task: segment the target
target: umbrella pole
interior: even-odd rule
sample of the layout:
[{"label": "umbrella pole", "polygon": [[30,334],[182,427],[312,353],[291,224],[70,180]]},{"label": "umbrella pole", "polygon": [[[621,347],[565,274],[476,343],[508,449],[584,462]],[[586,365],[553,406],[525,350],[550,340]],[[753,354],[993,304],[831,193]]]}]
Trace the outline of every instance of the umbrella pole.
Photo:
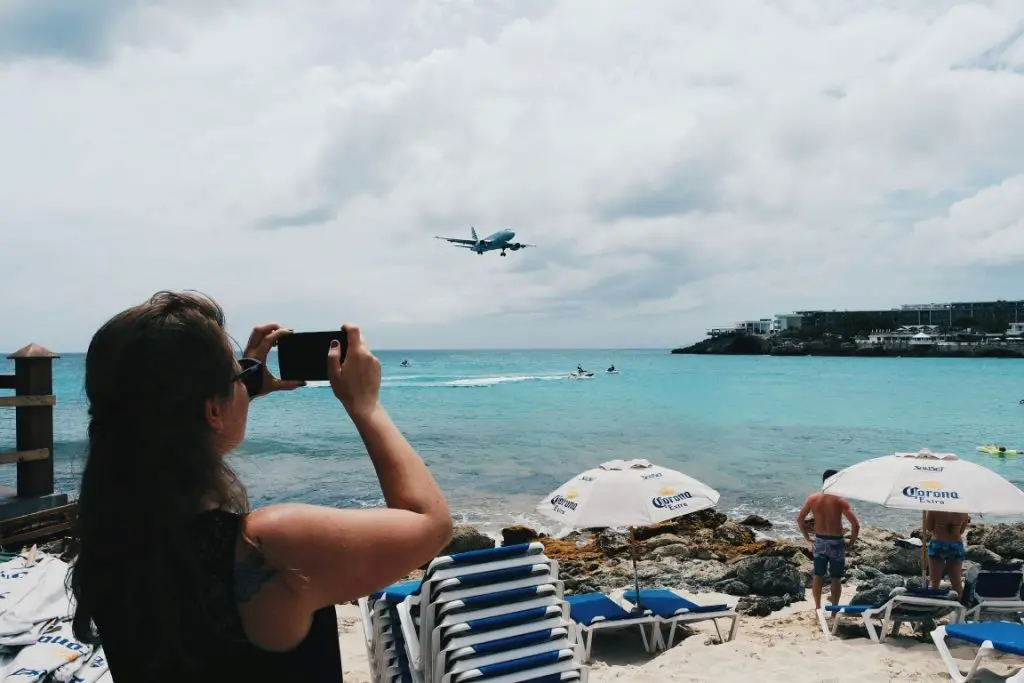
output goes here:
[{"label": "umbrella pole", "polygon": [[922,512],[922,529],[921,538],[922,542],[921,555],[921,566],[922,576],[926,583],[926,585],[929,585],[929,578],[927,556],[927,545],[928,543],[926,526],[925,524],[927,512]]},{"label": "umbrella pole", "polygon": [[641,608],[641,597],[638,573],[635,531],[635,527],[630,527],[630,541],[632,562],[634,573],[634,582],[637,599],[636,606],[639,611]]}]

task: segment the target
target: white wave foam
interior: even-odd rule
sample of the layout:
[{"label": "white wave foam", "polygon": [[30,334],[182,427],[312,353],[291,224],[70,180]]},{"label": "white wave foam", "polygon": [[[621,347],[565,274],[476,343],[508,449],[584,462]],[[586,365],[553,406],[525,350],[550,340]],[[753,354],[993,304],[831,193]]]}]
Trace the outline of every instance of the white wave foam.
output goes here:
[{"label": "white wave foam", "polygon": [[544,381],[566,379],[568,375],[532,375],[528,376],[520,375],[501,375],[503,376],[482,377],[478,377],[453,380],[441,383],[442,386],[465,387],[474,387],[491,386],[499,384],[529,381]]},{"label": "white wave foam", "polygon": [[[421,375],[399,376],[382,379],[382,387],[393,388],[487,387],[502,384],[532,381],[540,381],[563,380],[568,378],[567,373],[557,375],[508,375],[486,376],[455,376],[451,379],[446,379],[441,376]],[[307,383],[306,388],[321,388],[330,386],[329,381],[311,381]]]}]

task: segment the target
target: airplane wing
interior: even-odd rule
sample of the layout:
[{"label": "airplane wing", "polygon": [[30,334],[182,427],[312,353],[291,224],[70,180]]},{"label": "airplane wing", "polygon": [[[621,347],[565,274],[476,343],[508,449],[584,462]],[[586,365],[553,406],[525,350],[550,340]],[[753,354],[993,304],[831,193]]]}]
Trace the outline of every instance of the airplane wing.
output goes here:
[{"label": "airplane wing", "polygon": [[466,239],[445,237],[439,236],[435,236],[435,239],[441,239],[460,246],[471,246],[476,244],[476,240]]}]

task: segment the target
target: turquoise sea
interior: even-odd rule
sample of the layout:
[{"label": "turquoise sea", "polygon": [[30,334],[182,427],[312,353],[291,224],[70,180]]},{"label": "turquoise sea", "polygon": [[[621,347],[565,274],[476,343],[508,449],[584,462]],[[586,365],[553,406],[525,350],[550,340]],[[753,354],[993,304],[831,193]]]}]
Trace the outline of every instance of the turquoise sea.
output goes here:
[{"label": "turquoise sea", "polygon": [[[640,457],[684,471],[720,490],[720,510],[732,514],[760,513],[792,531],[792,519],[806,494],[820,485],[822,471],[900,450],[948,450],[991,467],[1018,484],[1024,483],[1024,457],[1001,459],[975,452],[976,445],[993,442],[1024,449],[1024,363],[1017,360],[676,356],[660,350],[578,351],[379,351],[384,370],[382,401],[433,470],[459,520],[493,529],[517,520],[547,527],[530,512],[542,496],[579,471],[610,459]],[[375,506],[383,503],[371,466],[349,421],[327,386],[314,386],[257,400],[251,410],[247,441],[232,459],[256,505],[287,500],[346,506]],[[86,423],[82,354],[65,354],[55,365],[56,478],[59,490],[73,493],[84,462]],[[914,515],[855,503],[863,521],[910,529],[918,520]],[[0,410],[0,451],[14,448],[14,410]],[[572,380],[567,376],[579,363],[597,374],[590,380]],[[13,485],[15,466],[2,466],[0,483]],[[620,375],[603,374],[610,362],[621,368]],[[398,366],[404,357],[412,363],[407,369]]]}]

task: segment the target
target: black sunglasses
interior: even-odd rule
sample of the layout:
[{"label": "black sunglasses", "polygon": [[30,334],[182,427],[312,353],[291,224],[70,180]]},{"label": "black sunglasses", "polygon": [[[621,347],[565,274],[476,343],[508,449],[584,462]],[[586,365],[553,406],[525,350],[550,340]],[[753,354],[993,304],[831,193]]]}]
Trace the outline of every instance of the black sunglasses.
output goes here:
[{"label": "black sunglasses", "polygon": [[263,363],[257,359],[249,358],[242,358],[238,361],[241,368],[240,372],[235,375],[232,381],[241,381],[245,387],[250,399],[260,394],[263,388]]}]

